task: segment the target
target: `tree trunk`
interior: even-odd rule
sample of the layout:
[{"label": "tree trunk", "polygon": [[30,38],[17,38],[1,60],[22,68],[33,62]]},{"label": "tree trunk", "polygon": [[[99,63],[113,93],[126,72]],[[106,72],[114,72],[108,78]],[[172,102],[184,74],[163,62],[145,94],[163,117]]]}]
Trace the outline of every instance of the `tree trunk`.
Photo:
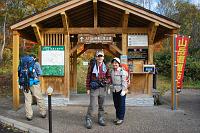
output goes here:
[{"label": "tree trunk", "polygon": [[[6,11],[3,24],[3,42],[2,46],[0,50],[0,64],[3,60],[3,53],[6,42],[6,28],[7,14],[7,9]],[[6,5],[7,5],[7,4],[6,3]],[[7,8],[7,7],[6,6],[6,8]]]}]

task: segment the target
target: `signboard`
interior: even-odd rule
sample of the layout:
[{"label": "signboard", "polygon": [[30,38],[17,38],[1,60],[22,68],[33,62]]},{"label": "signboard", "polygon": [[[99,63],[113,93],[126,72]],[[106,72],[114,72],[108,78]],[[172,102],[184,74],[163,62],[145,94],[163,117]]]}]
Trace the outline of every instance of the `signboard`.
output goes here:
[{"label": "signboard", "polygon": [[41,48],[42,52],[42,62],[41,62],[43,74],[45,76],[64,76],[64,46],[44,46]]},{"label": "signboard", "polygon": [[119,64],[128,64],[128,59],[127,55],[121,55],[120,58],[121,63]]},{"label": "signboard", "polygon": [[148,46],[148,36],[146,35],[128,35],[128,46],[141,46],[139,47],[144,46]]},{"label": "signboard", "polygon": [[176,68],[177,72],[176,76],[177,82],[177,89],[181,89],[182,88],[182,84],[184,75],[184,71],[186,62],[186,58],[188,51],[189,38],[187,37],[181,36],[177,36],[176,39],[176,52],[177,50],[176,56],[177,70]]},{"label": "signboard", "polygon": [[96,43],[102,43],[103,44],[108,43],[112,43],[113,41],[113,39],[114,35],[112,34],[105,34],[95,35],[85,34],[81,34],[83,35],[78,35],[78,42],[87,44]]}]

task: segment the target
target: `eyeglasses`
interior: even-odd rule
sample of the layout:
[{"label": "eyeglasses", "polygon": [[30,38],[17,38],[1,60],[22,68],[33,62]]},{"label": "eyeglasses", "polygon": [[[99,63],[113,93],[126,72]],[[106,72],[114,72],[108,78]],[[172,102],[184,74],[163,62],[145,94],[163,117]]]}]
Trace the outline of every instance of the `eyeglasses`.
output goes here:
[{"label": "eyeglasses", "polygon": [[99,55],[96,57],[105,57],[103,55]]}]

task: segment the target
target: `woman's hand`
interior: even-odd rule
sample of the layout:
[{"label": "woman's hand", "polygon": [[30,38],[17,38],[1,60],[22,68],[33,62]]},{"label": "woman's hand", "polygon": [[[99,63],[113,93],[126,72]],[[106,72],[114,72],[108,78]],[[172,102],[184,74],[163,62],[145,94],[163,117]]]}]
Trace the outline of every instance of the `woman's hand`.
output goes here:
[{"label": "woman's hand", "polygon": [[91,94],[90,93],[90,90],[87,90],[87,95]]}]

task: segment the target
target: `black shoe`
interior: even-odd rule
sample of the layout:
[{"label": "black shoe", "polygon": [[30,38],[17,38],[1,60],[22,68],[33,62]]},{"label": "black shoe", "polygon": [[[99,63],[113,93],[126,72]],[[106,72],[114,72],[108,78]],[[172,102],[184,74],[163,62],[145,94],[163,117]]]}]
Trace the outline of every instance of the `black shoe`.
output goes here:
[{"label": "black shoe", "polygon": [[43,118],[46,118],[46,114],[40,116]]},{"label": "black shoe", "polygon": [[86,122],[85,125],[87,129],[91,129],[92,127],[92,120],[90,118],[86,118]]},{"label": "black shoe", "polygon": [[28,121],[31,121],[33,119],[31,118],[26,117]]},{"label": "black shoe", "polygon": [[103,117],[100,117],[98,121],[99,125],[104,126],[106,126],[105,121]]},{"label": "black shoe", "polygon": [[113,120],[113,123],[116,124],[116,122],[120,119],[117,118]]},{"label": "black shoe", "polygon": [[119,120],[115,123],[117,125],[121,125],[123,122],[123,120]]}]

